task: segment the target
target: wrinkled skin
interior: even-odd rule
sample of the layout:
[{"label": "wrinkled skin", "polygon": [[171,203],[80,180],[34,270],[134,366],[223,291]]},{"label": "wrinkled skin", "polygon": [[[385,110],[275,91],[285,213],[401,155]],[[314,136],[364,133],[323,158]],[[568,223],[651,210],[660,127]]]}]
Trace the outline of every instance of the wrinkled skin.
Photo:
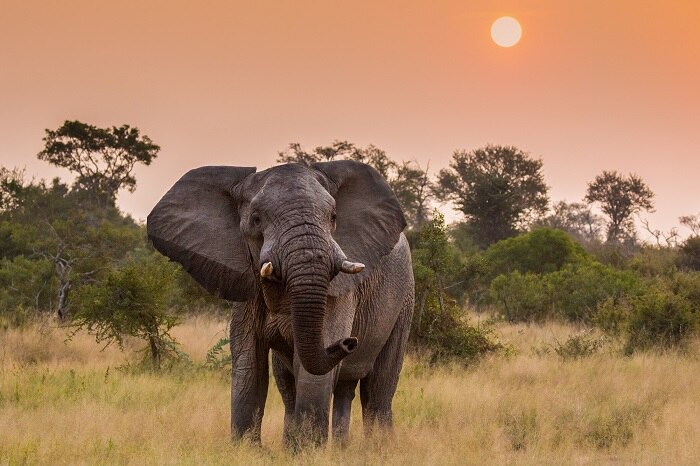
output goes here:
[{"label": "wrinkled skin", "polygon": [[148,233],[158,251],[181,263],[190,274],[210,291],[234,301],[231,324],[232,380],[231,430],[234,437],[246,435],[259,441],[269,376],[268,355],[272,350],[272,370],[285,406],[285,440],[290,444],[309,439],[318,443],[327,439],[332,404],[332,434],[341,440],[347,438],[351,404],[359,381],[364,425],[392,426],[391,406],[401,367],[412,315],[414,287],[409,247],[402,231],[406,224],[395,197],[382,177],[370,167],[357,162],[341,161],[315,164],[311,167],[295,164],[279,166],[257,173],[251,168],[229,167],[204,167],[187,173],[160,201],[148,218]]}]

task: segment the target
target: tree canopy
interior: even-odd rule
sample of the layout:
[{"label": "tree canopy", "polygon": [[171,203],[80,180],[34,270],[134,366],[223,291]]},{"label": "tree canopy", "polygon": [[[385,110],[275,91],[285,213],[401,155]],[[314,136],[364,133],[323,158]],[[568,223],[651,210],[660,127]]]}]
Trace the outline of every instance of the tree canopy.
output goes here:
[{"label": "tree canopy", "polygon": [[638,175],[630,174],[626,177],[615,171],[604,171],[600,174],[588,186],[585,200],[590,203],[599,203],[602,212],[608,217],[607,234],[607,242],[620,242],[625,236],[634,237],[635,231],[632,216],[643,210],[652,211],[654,194]]},{"label": "tree canopy", "polygon": [[449,168],[440,171],[435,191],[439,199],[453,202],[465,218],[477,243],[483,247],[514,235],[528,225],[538,216],[546,212],[548,200],[547,189],[542,172],[542,161],[513,146],[489,145],[472,151],[459,150],[454,153]]},{"label": "tree canopy", "polygon": [[592,211],[592,207],[588,204],[577,202],[569,203],[565,201],[559,201],[552,206],[552,213],[541,220],[540,224],[547,227],[563,230],[577,240],[586,243],[590,243],[598,240],[604,223],[603,219]]},{"label": "tree canopy", "polygon": [[55,130],[46,129],[46,135],[43,140],[45,144],[44,149],[38,153],[38,158],[60,167],[66,168],[76,175],[74,188],[92,193],[94,199],[105,198],[107,202],[113,205],[119,190],[124,188],[133,193],[136,187],[136,181],[133,171],[137,163],[149,165],[161,149],[146,135],[141,136],[139,128],[123,125],[119,127],[101,128],[78,121],[65,121],[63,125]]},{"label": "tree canopy", "polygon": [[19,198],[18,194],[25,183],[23,170],[17,169],[10,170],[5,167],[0,167],[0,212],[12,210],[18,207]]},{"label": "tree canopy", "polygon": [[51,306],[61,318],[65,317],[69,305],[68,294],[72,288],[93,279],[130,250],[141,244],[143,233],[131,218],[123,216],[115,206],[98,207],[87,201],[83,191],[72,190],[57,178],[50,183],[43,181],[15,185],[12,195],[11,208],[0,212],[0,258],[5,260],[4,269],[13,270],[28,260],[35,261],[54,273],[41,273],[45,278],[35,292],[25,293],[35,298],[30,304],[34,307]]}]

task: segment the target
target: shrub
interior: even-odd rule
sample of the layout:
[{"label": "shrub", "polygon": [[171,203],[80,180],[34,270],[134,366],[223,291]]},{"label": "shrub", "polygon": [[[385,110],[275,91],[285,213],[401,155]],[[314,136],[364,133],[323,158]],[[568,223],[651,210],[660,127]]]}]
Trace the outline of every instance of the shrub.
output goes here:
[{"label": "shrub", "polygon": [[489,292],[492,300],[508,322],[543,320],[551,314],[551,303],[550,292],[545,279],[541,276],[531,273],[522,274],[516,271],[506,275],[500,275],[492,281]]},{"label": "shrub", "polygon": [[692,236],[685,241],[685,243],[681,246],[678,261],[681,267],[689,270],[700,271],[700,236]]},{"label": "shrub", "polygon": [[216,370],[224,368],[228,369],[230,373],[232,363],[232,357],[230,351],[228,351],[228,347],[230,344],[230,339],[226,338],[222,338],[208,350],[205,359],[204,367]]},{"label": "shrub", "polygon": [[98,342],[115,343],[122,347],[125,336],[132,336],[146,341],[153,368],[158,369],[163,359],[179,359],[185,355],[177,349],[177,343],[168,332],[179,322],[178,317],[168,312],[166,304],[177,269],[162,256],[149,255],[136,259],[132,259],[121,267],[110,270],[103,278],[94,283],[82,286],[75,292],[72,322],[77,330],[84,329],[93,334]]},{"label": "shrub", "polygon": [[412,252],[416,294],[416,304],[412,326],[411,338],[412,344],[430,353],[432,363],[445,359],[457,358],[463,361],[472,361],[487,352],[495,350],[501,346],[494,341],[492,332],[488,329],[471,326],[463,314],[455,299],[447,293],[446,289],[454,278],[463,268],[458,252],[449,240],[443,216],[436,212],[432,221],[425,225],[415,238],[415,246]]},{"label": "shrub", "polygon": [[579,266],[568,266],[561,270],[546,276],[548,287],[552,292],[552,305],[555,313],[564,319],[573,322],[591,323],[593,320],[600,303],[609,298],[618,300],[626,296],[634,296],[640,293],[642,286],[641,282],[633,272],[627,271],[620,271],[596,262],[592,262]]},{"label": "shrub", "polygon": [[581,264],[591,259],[579,244],[574,241],[564,231],[548,228],[538,228],[528,233],[501,241],[489,247],[484,255],[491,269],[491,277],[516,271],[524,274],[529,272],[539,274],[558,271],[568,264]]},{"label": "shrub", "polygon": [[691,335],[696,334],[700,329],[700,311],[698,305],[686,297],[660,287],[655,287],[636,299],[627,325],[627,340],[625,348],[625,353],[630,354],[636,351],[655,348],[660,349],[665,349],[682,347]]},{"label": "shrub", "polygon": [[641,248],[632,258],[628,263],[629,268],[643,276],[654,277],[659,277],[672,275],[676,271],[679,261],[679,253],[676,248],[664,247],[651,247],[647,246]]},{"label": "shrub", "polygon": [[569,336],[563,343],[556,341],[553,347],[555,353],[563,360],[577,359],[591,356],[599,352],[603,348],[604,340],[594,336],[592,330],[587,330],[574,335]]},{"label": "shrub", "polygon": [[414,341],[430,353],[430,362],[434,363],[456,359],[463,363],[470,363],[488,353],[497,351],[503,347],[496,339],[493,329],[489,326],[473,326],[466,317],[460,315],[460,310],[453,302],[448,304],[448,308],[441,312],[430,312],[425,316],[427,321],[423,327],[422,331],[414,336]]},{"label": "shrub", "polygon": [[0,259],[0,328],[23,326],[31,317],[35,317],[42,311],[50,307],[52,293],[55,285],[53,275],[53,264],[45,259],[30,260],[21,255],[11,259]]},{"label": "shrub", "polygon": [[688,272],[684,273],[676,273],[669,282],[668,286],[671,291],[676,294],[682,296],[690,301],[697,308],[700,304],[700,272]]},{"label": "shrub", "polygon": [[535,321],[554,317],[577,323],[593,323],[599,307],[607,298],[616,302],[628,296],[635,296],[641,293],[642,285],[635,273],[628,271],[620,271],[596,262],[590,262],[583,264],[566,266],[559,271],[542,275],[531,273],[522,274],[518,271],[505,275],[500,275],[491,282],[490,291],[491,300],[508,321]]},{"label": "shrub", "polygon": [[627,267],[628,263],[639,250],[639,246],[635,239],[630,237],[622,242],[608,242],[600,243],[596,242],[588,245],[587,251],[592,254],[595,260],[604,264],[620,269]]},{"label": "shrub", "polygon": [[592,322],[595,325],[607,334],[617,338],[626,330],[626,326],[633,309],[633,304],[629,298],[625,297],[619,298],[607,297],[598,304],[597,310]]}]

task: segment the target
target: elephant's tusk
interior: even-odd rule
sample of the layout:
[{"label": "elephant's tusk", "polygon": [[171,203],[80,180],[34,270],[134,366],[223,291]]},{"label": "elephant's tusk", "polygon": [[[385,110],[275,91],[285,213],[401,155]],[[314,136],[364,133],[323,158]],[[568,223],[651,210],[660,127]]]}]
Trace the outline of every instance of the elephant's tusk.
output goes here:
[{"label": "elephant's tusk", "polygon": [[269,277],[272,273],[273,271],[273,267],[271,262],[265,262],[261,268],[260,273],[261,277],[265,278]]},{"label": "elephant's tusk", "polygon": [[364,264],[356,262],[351,262],[346,260],[342,262],[341,271],[350,274],[356,274],[362,272],[366,266]]}]

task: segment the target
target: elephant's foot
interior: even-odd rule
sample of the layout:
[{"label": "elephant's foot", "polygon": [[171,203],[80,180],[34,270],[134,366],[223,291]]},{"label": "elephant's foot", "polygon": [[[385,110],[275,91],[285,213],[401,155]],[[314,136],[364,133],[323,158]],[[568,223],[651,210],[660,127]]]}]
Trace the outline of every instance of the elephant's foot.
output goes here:
[{"label": "elephant's foot", "polygon": [[329,422],[327,411],[324,417],[323,413],[305,413],[299,416],[295,416],[294,420],[286,430],[286,445],[295,452],[325,445],[328,441],[328,428]]}]

